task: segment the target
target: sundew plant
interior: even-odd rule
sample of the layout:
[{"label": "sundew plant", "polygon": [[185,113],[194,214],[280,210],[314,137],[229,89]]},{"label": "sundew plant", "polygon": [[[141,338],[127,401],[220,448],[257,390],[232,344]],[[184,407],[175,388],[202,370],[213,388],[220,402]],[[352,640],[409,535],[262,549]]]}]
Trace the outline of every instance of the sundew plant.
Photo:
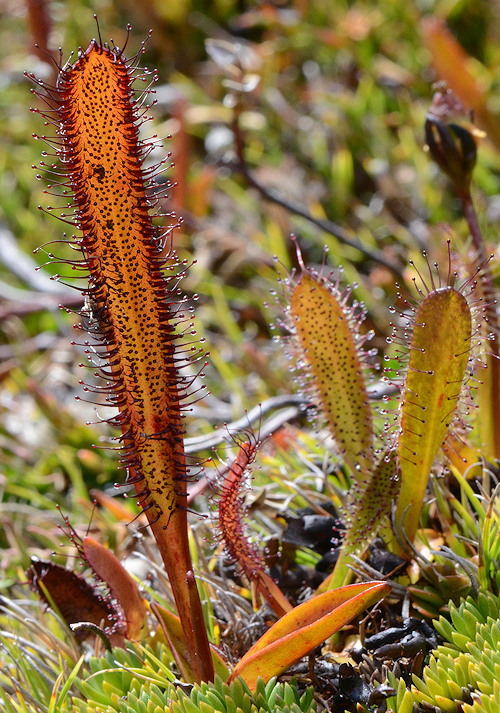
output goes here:
[{"label": "sundew plant", "polygon": [[[475,639],[493,646],[500,583],[499,544],[500,375],[497,294],[497,254],[484,237],[473,191],[478,153],[494,124],[472,74],[462,73],[468,93],[438,53],[444,46],[464,68],[466,55],[439,22],[423,24],[427,51],[448,83],[429,95],[414,161],[444,180],[461,229],[440,227],[435,241],[408,252],[398,236],[372,239],[361,224],[356,236],[337,193],[331,209],[344,228],[322,215],[328,202],[314,202],[304,184],[304,205],[268,183],[266,147],[276,115],[256,142],[261,106],[274,101],[289,124],[282,141],[293,143],[299,163],[310,149],[318,183],[329,184],[314,133],[295,144],[291,129],[295,108],[269,89],[267,43],[210,39],[205,46],[223,93],[217,112],[201,111],[201,88],[170,103],[172,138],[161,141],[148,124],[169,94],[142,62],[155,33],[134,52],[130,25],[121,45],[104,41],[100,18],[97,38],[68,58],[52,53],[50,75],[29,71],[38,139],[45,144],[37,176],[45,186],[41,216],[53,215],[63,223],[64,234],[39,238],[33,248],[49,257],[38,273],[50,272],[79,337],[60,336],[60,344],[84,358],[75,409],[20,372],[7,369],[9,389],[22,384],[49,424],[56,449],[18,478],[15,465],[26,449],[8,444],[7,504],[38,514],[24,535],[5,509],[5,541],[18,552],[0,608],[0,701],[8,713],[69,713],[185,710],[388,711],[488,711],[496,687],[464,641],[456,612],[462,612]],[[235,250],[234,236],[209,234],[210,211],[231,221],[233,204],[251,220],[254,200],[267,223]],[[350,162],[347,144],[329,167],[346,199],[371,164]],[[206,120],[221,143],[215,164],[197,168],[192,146]],[[285,31],[278,10],[265,20],[269,39]],[[64,464],[63,498],[51,496],[52,476]],[[314,64],[304,63],[302,78],[316,102]],[[54,499],[61,502],[64,544],[53,525]],[[91,519],[89,485],[98,508],[85,534],[73,523]],[[282,38],[291,56],[302,46],[285,33]],[[316,264],[323,235],[329,244],[320,267]],[[131,502],[112,497],[115,480]],[[312,14],[303,30],[324,27]],[[376,117],[376,106],[365,105],[365,116]]]}]

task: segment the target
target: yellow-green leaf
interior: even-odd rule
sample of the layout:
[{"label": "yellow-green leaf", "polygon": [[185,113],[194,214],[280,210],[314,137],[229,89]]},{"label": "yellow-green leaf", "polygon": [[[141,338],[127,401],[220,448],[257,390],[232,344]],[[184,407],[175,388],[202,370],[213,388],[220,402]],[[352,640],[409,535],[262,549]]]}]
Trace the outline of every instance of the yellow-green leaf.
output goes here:
[{"label": "yellow-green leaf", "polygon": [[328,282],[305,272],[294,288],[291,296],[290,311],[297,336],[321,410],[346,462],[360,480],[362,473],[370,472],[373,455],[373,432],[372,415],[363,374],[363,367],[360,346],[362,338],[341,297],[334,294],[334,289]]},{"label": "yellow-green leaf", "polygon": [[457,404],[468,361],[471,344],[471,312],[466,299],[460,291],[448,286],[431,291],[421,302],[415,314],[408,369],[401,407],[401,429],[398,446],[401,480],[401,486],[396,515],[396,523],[403,522],[405,532],[410,541],[414,538],[417,529],[424,496],[432,464],[447,435]]}]

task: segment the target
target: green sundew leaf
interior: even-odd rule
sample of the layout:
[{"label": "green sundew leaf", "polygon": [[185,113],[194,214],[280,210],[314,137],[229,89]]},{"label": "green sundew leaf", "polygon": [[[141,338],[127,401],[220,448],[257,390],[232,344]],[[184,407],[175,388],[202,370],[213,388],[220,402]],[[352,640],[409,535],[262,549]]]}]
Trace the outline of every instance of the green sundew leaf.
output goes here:
[{"label": "green sundew leaf", "polygon": [[453,287],[442,287],[431,292],[422,300],[415,314],[408,369],[401,408],[401,431],[398,444],[401,479],[401,487],[396,514],[396,522],[403,522],[407,537],[412,541],[416,532],[430,471],[438,450],[446,437],[456,407],[465,373],[470,349],[472,320],[469,306],[465,297]]},{"label": "green sundew leaf", "polygon": [[293,290],[290,303],[290,310],[297,336],[310,372],[322,412],[344,458],[354,474],[369,473],[371,469],[373,434],[372,415],[363,374],[357,335],[345,308],[325,282],[305,272]]},{"label": "green sundew leaf", "polygon": [[342,545],[341,551],[333,572],[322,584],[318,591],[335,588],[347,583],[350,577],[350,570],[348,566],[352,555],[362,557],[372,541],[384,528],[389,527],[389,523],[392,504],[398,493],[399,483],[396,479],[397,464],[396,451],[383,454],[366,487],[362,488],[360,492],[355,494],[350,507],[349,524]]}]

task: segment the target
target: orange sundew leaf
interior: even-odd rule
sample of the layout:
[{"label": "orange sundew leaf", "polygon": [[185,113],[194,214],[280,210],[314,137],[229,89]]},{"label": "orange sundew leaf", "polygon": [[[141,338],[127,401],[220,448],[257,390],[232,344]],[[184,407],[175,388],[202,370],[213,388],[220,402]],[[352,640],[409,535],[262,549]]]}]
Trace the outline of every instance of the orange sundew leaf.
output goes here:
[{"label": "orange sundew leaf", "polygon": [[127,639],[138,640],[146,622],[146,607],[144,598],[140,594],[137,584],[112,552],[93,538],[87,536],[82,539],[82,547],[85,559],[96,573],[108,586],[113,596],[117,600],[123,611],[127,629]]},{"label": "orange sundew leaf", "polygon": [[350,585],[317,596],[298,606],[284,616],[266,632],[237,664],[229,680],[241,676],[252,690],[256,687],[257,678],[262,677],[265,681],[281,673],[324,641],[356,616],[388,594],[391,586],[384,582],[370,582]]},{"label": "orange sundew leaf", "polygon": [[127,468],[127,483],[133,485],[152,530],[167,571],[188,644],[197,681],[214,677],[209,646],[189,551],[187,524],[186,462],[183,439],[182,406],[193,378],[184,377],[180,369],[201,353],[178,341],[184,331],[192,334],[189,323],[178,332],[178,326],[187,320],[179,306],[184,302],[178,284],[185,271],[170,248],[170,232],[157,226],[151,213],[162,194],[153,180],[158,167],[147,170],[144,163],[156,144],[155,140],[144,141],[139,138],[145,95],[134,97],[135,58],[128,63],[119,48],[93,40],[86,51],[80,51],[77,60],[62,67],[55,88],[37,81],[56,110],[44,115],[57,130],[57,138],[47,139],[60,157],[61,167],[43,167],[72,191],[73,211],[59,217],[82,232],[81,239],[72,238],[70,246],[81,250],[82,260],[62,262],[89,273],[89,284],[84,290],[86,305],[81,319],[94,342],[87,348],[104,386],[83,385],[87,391],[106,395],[106,402],[119,411],[108,423],[121,429],[120,442],[123,447],[123,463]]},{"label": "orange sundew leaf", "polygon": [[373,455],[373,432],[372,415],[363,374],[363,364],[360,346],[361,337],[358,333],[341,297],[336,295],[333,287],[327,281],[309,273],[304,273],[293,289],[290,302],[290,312],[294,328],[311,377],[311,382],[322,412],[344,458],[358,480],[365,474],[370,472]]},{"label": "orange sundew leaf", "polygon": [[[133,471],[129,480],[146,480],[147,488],[142,503],[144,509],[149,508],[166,524],[177,504],[185,505],[180,488],[174,487],[174,482],[185,478],[182,445],[178,443],[182,430],[180,408],[181,383],[174,362],[173,314],[167,299],[170,285],[165,275],[160,244],[161,234],[153,224],[146,190],[147,182],[141,164],[141,148],[138,137],[137,117],[131,99],[131,78],[127,64],[114,52],[93,42],[69,70],[62,72],[59,80],[61,132],[65,144],[62,155],[74,187],[74,201],[83,235],[81,245],[92,282],[88,294],[91,307],[89,330],[105,342],[109,363],[108,382],[121,416],[114,419],[122,427],[127,457]],[[144,491],[143,481],[138,490]]]}]

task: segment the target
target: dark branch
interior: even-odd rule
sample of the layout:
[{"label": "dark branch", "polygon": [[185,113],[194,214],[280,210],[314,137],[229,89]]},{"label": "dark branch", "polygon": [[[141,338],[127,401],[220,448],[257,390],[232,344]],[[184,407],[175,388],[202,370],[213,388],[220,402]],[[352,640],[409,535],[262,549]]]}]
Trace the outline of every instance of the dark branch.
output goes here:
[{"label": "dark branch", "polygon": [[240,173],[249,185],[256,189],[264,198],[284,208],[292,214],[300,216],[323,231],[335,237],[342,243],[356,249],[371,260],[385,266],[400,280],[404,281],[403,273],[400,266],[386,258],[381,251],[369,249],[357,240],[350,237],[344,229],[328,219],[320,219],[315,217],[301,204],[293,200],[285,198],[277,191],[263,185],[258,181],[250,170],[246,161],[242,136],[237,112],[235,112],[232,127],[235,139],[236,162],[231,167]]}]

